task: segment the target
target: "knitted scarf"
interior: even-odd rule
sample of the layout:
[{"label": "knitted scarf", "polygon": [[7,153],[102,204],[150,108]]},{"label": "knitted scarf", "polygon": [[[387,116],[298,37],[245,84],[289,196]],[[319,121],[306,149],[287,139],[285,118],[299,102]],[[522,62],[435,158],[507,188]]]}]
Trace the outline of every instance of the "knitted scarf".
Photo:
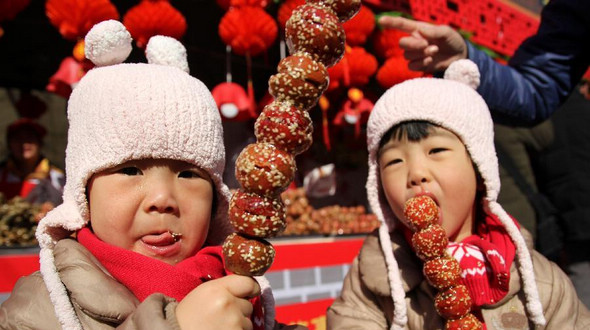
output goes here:
[{"label": "knitted scarf", "polygon": [[[156,259],[151,258],[132,251],[111,245],[102,241],[86,227],[78,231],[77,237],[79,243],[88,249],[109,272],[112,276],[134,293],[141,302],[150,295],[157,292],[167,295],[180,301],[197,286],[209,280],[220,278],[228,274],[225,270],[220,246],[211,246],[202,248],[197,254],[182,261],[175,265],[171,265]],[[256,330],[264,329],[262,305],[259,296],[250,300],[254,306],[254,311],[251,318]]]},{"label": "knitted scarf", "polygon": [[510,268],[514,259],[516,250],[514,245],[501,222],[495,215],[487,215],[483,221],[476,225],[475,234],[470,236],[459,242],[449,242],[447,252],[458,261],[463,271],[462,276],[464,283],[470,292],[474,308],[495,303],[505,297],[508,292],[510,277]]}]

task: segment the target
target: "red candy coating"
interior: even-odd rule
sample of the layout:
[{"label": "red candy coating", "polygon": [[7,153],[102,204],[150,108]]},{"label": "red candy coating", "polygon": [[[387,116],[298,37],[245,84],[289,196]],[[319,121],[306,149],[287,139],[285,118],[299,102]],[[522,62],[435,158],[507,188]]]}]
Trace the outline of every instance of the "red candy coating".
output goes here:
[{"label": "red candy coating", "polygon": [[281,60],[277,68],[279,72],[269,78],[269,93],[278,100],[283,101],[291,101],[298,108],[302,110],[307,110],[316,104],[320,96],[327,88],[329,81],[328,73],[324,65],[316,61],[308,53],[296,53]]},{"label": "red candy coating", "polygon": [[457,285],[461,283],[461,274],[462,270],[458,262],[452,257],[446,255],[442,257],[429,260],[424,263],[423,272],[429,284],[438,289],[441,290]]},{"label": "red candy coating", "polygon": [[226,269],[235,274],[247,276],[260,276],[271,266],[275,255],[275,250],[269,242],[261,239],[253,239],[247,238],[236,233],[233,233],[227,237],[223,244],[222,249],[224,257],[224,261]]},{"label": "red candy coating", "polygon": [[302,153],[310,147],[313,141],[313,124],[307,112],[298,110],[297,108],[287,103],[276,100],[267,105],[257,119],[255,125],[255,134],[259,142],[271,143],[277,147],[295,155]]},{"label": "red candy coating", "polygon": [[268,143],[256,143],[249,145],[242,150],[236,161],[235,175],[242,188],[250,192],[254,192],[266,196],[274,196],[284,191],[293,179],[296,167],[293,156],[289,153],[279,149],[273,145]]},{"label": "red candy coating", "polygon": [[445,327],[446,330],[483,330],[483,325],[473,314],[469,313],[467,315],[458,319],[452,320],[447,320]]},{"label": "red candy coating", "polygon": [[445,252],[448,243],[448,239],[444,229],[439,225],[433,225],[415,233],[412,237],[412,244],[418,257],[423,260],[427,260],[442,256]]},{"label": "red candy coating", "polygon": [[404,215],[414,231],[421,230],[433,224],[436,224],[438,219],[438,207],[432,198],[426,195],[422,195],[411,198],[405,202]]},{"label": "red candy coating", "polygon": [[344,22],[350,19],[360,10],[361,4],[361,0],[307,0],[307,2],[312,3],[316,3],[321,4],[329,8],[335,12],[341,22]]},{"label": "red candy coating", "polygon": [[284,230],[286,226],[286,209],[280,197],[273,197],[275,198],[261,196],[257,194],[245,192],[241,190],[237,190],[233,195],[230,202],[229,211],[229,218],[230,222],[238,232],[250,236],[262,238],[275,236]]},{"label": "red candy coating", "polygon": [[467,287],[463,285],[458,285],[453,287],[452,287],[438,293],[435,298],[435,306],[439,314],[446,319],[457,319],[464,316],[470,312],[472,301]]},{"label": "red candy coating", "polygon": [[306,52],[310,54],[313,58],[328,67],[332,66],[338,62],[344,54],[345,46],[345,33],[342,25],[333,11],[320,5],[308,3],[300,6],[293,10],[292,15],[286,23],[285,33],[287,45],[291,53]]}]

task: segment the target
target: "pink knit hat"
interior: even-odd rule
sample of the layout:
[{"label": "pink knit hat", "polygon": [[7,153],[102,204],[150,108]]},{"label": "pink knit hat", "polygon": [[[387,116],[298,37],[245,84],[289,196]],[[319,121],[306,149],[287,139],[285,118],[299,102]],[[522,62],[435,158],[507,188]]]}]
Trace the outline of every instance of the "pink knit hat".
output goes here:
[{"label": "pink knit hat", "polygon": [[230,194],[222,179],[225,163],[225,153],[221,120],[215,101],[206,86],[200,81],[189,75],[185,47],[175,39],[161,36],[152,37],[146,48],[146,56],[149,63],[121,64],[131,52],[131,35],[120,22],[112,20],[96,24],[85,38],[86,56],[97,65],[83,77],[73,91],[68,103],[68,114],[69,126],[66,154],[66,171],[67,177],[63,198],[64,202],[46,215],[39,223],[36,235],[41,248],[40,255],[41,271],[63,328],[76,328],[80,326],[54,265],[53,248],[58,241],[87,225],[89,217],[86,189],[87,182],[93,174],[132,159],[161,158],[185,161],[201,168],[210,175],[217,193],[217,206],[207,239],[209,244],[219,244],[232,231],[227,219],[227,211]]},{"label": "pink knit hat", "polygon": [[445,79],[427,78],[419,78],[406,81],[391,88],[377,101],[368,121],[367,134],[369,172],[366,186],[369,202],[372,210],[382,222],[379,232],[382,249],[386,259],[390,287],[395,309],[392,329],[404,328],[407,322],[405,295],[397,263],[394,257],[389,234],[399,221],[392,212],[385,197],[379,176],[378,155],[379,144],[384,134],[392,127],[403,122],[413,120],[423,120],[439,125],[453,132],[461,138],[484,181],[486,192],[484,199],[484,208],[487,213],[494,214],[499,218],[515,245],[527,301],[526,305],[534,324],[543,325],[545,321],[535,281],[531,258],[523,237],[510,217],[497,201],[500,185],[498,162],[495,151],[494,142],[493,123],[486,103],[475,90],[479,84],[479,72],[477,66],[469,60],[461,60],[453,63],[445,72]]}]

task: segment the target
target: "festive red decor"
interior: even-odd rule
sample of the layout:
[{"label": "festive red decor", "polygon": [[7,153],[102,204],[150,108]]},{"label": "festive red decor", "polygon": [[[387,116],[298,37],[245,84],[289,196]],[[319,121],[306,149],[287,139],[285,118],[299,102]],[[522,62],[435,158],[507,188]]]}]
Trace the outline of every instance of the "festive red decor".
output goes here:
[{"label": "festive red decor", "polygon": [[267,7],[268,3],[269,5],[269,0],[216,0],[217,4],[224,10],[228,10],[231,7],[252,6],[257,6],[263,8]]},{"label": "festive red decor", "polygon": [[224,15],[219,24],[219,34],[224,43],[232,47],[232,51],[239,55],[244,55],[248,54],[255,56],[265,51],[270,47],[277,37],[278,29],[274,19],[260,7],[245,6],[245,7],[232,8]]},{"label": "festive red decor", "polygon": [[361,86],[366,85],[371,77],[377,71],[378,63],[374,56],[361,47],[348,47],[343,58],[338,64],[328,70],[330,77],[330,84],[327,90],[332,90],[344,86]]},{"label": "festive red decor", "polygon": [[403,31],[392,29],[379,29],[373,36],[373,46],[375,54],[381,58],[389,58],[395,56],[403,56],[403,50],[399,46],[399,39],[403,37],[409,35]]},{"label": "festive red decor", "polygon": [[75,40],[82,37],[96,24],[102,21],[110,19],[119,19],[119,14],[115,6],[108,0],[47,0],[46,5],[46,14],[50,21],[59,31],[64,38],[70,40]]},{"label": "festive red decor", "polygon": [[75,84],[80,80],[91,66],[89,62],[81,62],[70,56],[62,60],[58,70],[49,78],[49,82],[46,88],[47,91],[52,92],[65,98],[69,97]]},{"label": "festive red decor", "polygon": [[373,31],[375,27],[375,16],[373,12],[366,6],[362,5],[358,13],[351,19],[343,24],[343,27],[346,33],[346,41],[348,45],[355,46],[359,46],[365,43]]},{"label": "festive red decor", "polygon": [[226,82],[218,85],[212,90],[212,95],[215,100],[221,115],[224,120],[240,121],[244,121],[255,118],[257,117],[253,110],[251,101],[244,88],[238,84],[230,82]]},{"label": "festive red decor", "polygon": [[292,11],[297,7],[301,5],[305,4],[305,0],[285,0],[287,1],[283,2],[278,10],[277,17],[278,23],[279,21],[279,25],[283,30],[285,27],[286,21],[288,20],[291,15]]},{"label": "festive red decor", "polygon": [[424,76],[423,72],[412,71],[408,69],[408,61],[402,57],[395,56],[388,59],[385,62],[378,71],[376,77],[379,84],[384,88],[388,88],[405,80]]},{"label": "festive red decor", "polygon": [[16,15],[29,5],[30,0],[2,0],[0,3],[0,22],[13,19]]},{"label": "festive red decor", "polygon": [[361,125],[367,123],[369,115],[375,105],[372,102],[364,97],[364,93],[360,89],[354,88],[350,88],[347,94],[348,98],[349,99],[344,102],[340,111],[336,115],[333,121],[334,125],[338,126],[342,126],[347,124],[355,126],[355,138],[360,136]]},{"label": "festive red decor", "polygon": [[162,35],[172,37],[176,39],[182,38],[187,28],[185,17],[166,0],[143,0],[141,3],[131,8],[125,15],[123,19],[123,23],[134,39],[138,47],[144,48],[151,37],[155,35]]}]

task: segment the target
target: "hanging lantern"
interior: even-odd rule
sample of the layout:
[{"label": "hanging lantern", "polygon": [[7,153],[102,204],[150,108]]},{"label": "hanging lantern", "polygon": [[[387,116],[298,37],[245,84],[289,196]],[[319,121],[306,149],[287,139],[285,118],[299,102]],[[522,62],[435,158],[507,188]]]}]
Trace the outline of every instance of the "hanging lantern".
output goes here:
[{"label": "hanging lantern", "polygon": [[392,29],[379,29],[373,36],[373,47],[376,55],[382,58],[388,58],[396,56],[399,57],[403,56],[404,51],[400,48],[399,44],[399,40],[403,37],[408,36],[409,34],[400,30]]},{"label": "hanging lantern", "polygon": [[305,0],[285,0],[281,5],[278,10],[277,15],[277,20],[282,30],[284,30],[287,21],[290,17],[292,13],[293,10],[301,5],[305,4]]},{"label": "hanging lantern", "polygon": [[348,98],[342,105],[341,110],[336,115],[333,121],[334,125],[338,126],[351,125],[355,125],[355,137],[360,137],[361,126],[367,123],[369,115],[375,105],[372,102],[364,97],[364,93],[358,88],[350,88],[347,94]]},{"label": "hanging lantern", "polygon": [[232,8],[224,15],[219,24],[219,34],[223,42],[232,47],[232,51],[239,55],[244,55],[248,54],[255,56],[265,51],[270,47],[277,37],[278,29],[274,19],[260,7],[254,7],[248,6],[244,7]]},{"label": "hanging lantern", "polygon": [[80,61],[70,56],[62,60],[58,70],[49,78],[49,82],[46,88],[47,91],[52,92],[65,98],[69,97],[73,89],[78,82],[90,68],[88,62]]},{"label": "hanging lantern", "polygon": [[408,67],[408,60],[402,57],[397,56],[388,58],[378,71],[376,77],[376,79],[381,86],[386,89],[394,85],[402,82],[409,79],[420,77],[424,76],[424,73],[416,71],[411,71]]},{"label": "hanging lantern", "polygon": [[377,70],[378,66],[378,62],[374,56],[361,47],[347,47],[344,57],[340,62],[328,70],[330,77],[330,84],[328,89],[332,90],[342,86],[362,86],[366,85]]},{"label": "hanging lantern", "polygon": [[102,21],[112,19],[119,20],[119,14],[115,6],[108,0],[47,0],[45,7],[47,16],[52,24],[57,28],[59,32],[65,39],[72,40],[76,40],[84,37],[89,30],[96,24]]},{"label": "hanging lantern", "polygon": [[123,19],[123,23],[133,38],[136,42],[137,46],[143,49],[151,37],[157,35],[162,35],[174,38],[180,40],[187,30],[186,18],[166,0],[142,0],[141,3],[131,8],[125,15]]},{"label": "hanging lantern", "polygon": [[[0,22],[11,20],[20,12],[30,4],[30,0],[2,0],[0,3]],[[0,38],[3,34],[3,30],[0,26]]]},{"label": "hanging lantern", "polygon": [[251,108],[252,104],[250,99],[243,87],[238,84],[230,82],[225,82],[217,85],[211,92],[223,119],[235,121],[244,121],[256,118],[256,116]]},{"label": "hanging lantern", "polygon": [[362,5],[358,13],[352,18],[344,23],[343,22],[343,27],[346,33],[346,41],[349,45],[354,46],[359,46],[364,44],[373,31],[375,27],[375,16],[373,12],[366,6]]},{"label": "hanging lantern", "polygon": [[230,7],[252,6],[264,8],[265,8],[269,5],[269,0],[216,0],[217,4],[224,10],[227,11]]}]

